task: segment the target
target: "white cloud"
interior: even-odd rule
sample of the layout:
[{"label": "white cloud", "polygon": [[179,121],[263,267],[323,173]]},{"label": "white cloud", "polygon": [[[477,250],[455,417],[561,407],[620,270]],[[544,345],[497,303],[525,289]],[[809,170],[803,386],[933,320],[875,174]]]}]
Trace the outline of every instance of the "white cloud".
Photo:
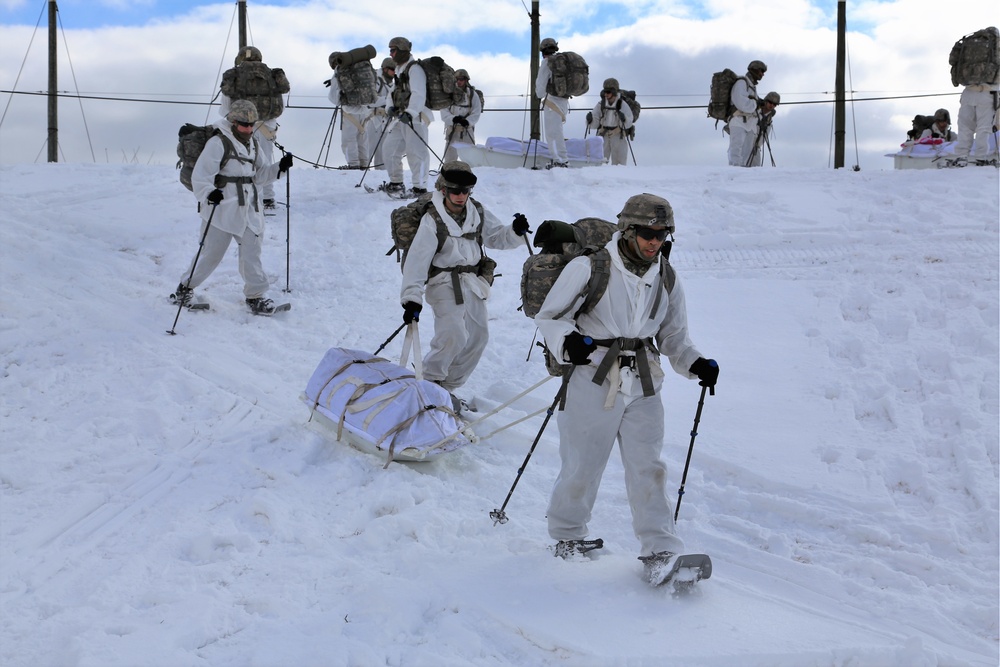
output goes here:
[{"label": "white cloud", "polygon": [[[700,109],[655,110],[653,106],[704,106],[711,73],[727,66],[740,72],[753,57],[769,63],[762,89],[779,91],[787,103],[834,99],[836,6],[819,8],[804,0],[763,3],[723,0],[693,6],[674,3],[607,3],[545,2],[542,11],[542,33],[559,35],[589,12],[648,12],[629,26],[559,37],[563,47],[587,56],[595,89],[606,76],[617,76],[625,87],[636,89],[645,108],[633,149],[642,164],[725,164],[726,139]],[[322,81],[329,77],[328,52],[372,43],[384,57],[389,37],[400,34],[413,39],[417,56],[440,55],[471,72],[474,81],[487,95],[487,108],[523,109],[528,86],[528,2],[488,2],[488,12],[467,1],[442,0],[432,12],[413,4],[394,7],[390,16],[382,5],[354,5],[347,14],[334,2],[312,2],[291,7],[249,6],[251,41],[261,49],[269,65],[284,67],[292,83],[291,106],[318,106],[325,110],[289,109],[283,118],[280,140],[294,153],[308,158],[317,152],[330,116]],[[233,6],[221,4],[200,7],[183,16],[142,27],[74,30],[68,17],[63,16],[75,83],[60,39],[60,90],[95,94],[206,102],[215,94],[219,72],[231,66],[236,43]],[[956,38],[986,25],[986,19],[969,24],[969,15],[991,16],[991,2],[972,0],[961,14],[946,11],[931,20],[907,1],[850,3],[848,7],[850,86],[856,98],[959,92],[951,86],[946,56]],[[84,100],[87,133],[76,100],[60,101],[60,142],[69,161],[90,160],[87,132],[98,154],[113,161],[141,146],[140,161],[173,162],[176,127],[205,118],[205,107]],[[891,168],[891,161],[881,155],[897,148],[913,115],[944,107],[957,113],[957,96],[855,103],[849,110],[848,143],[864,147],[861,163],[867,169]],[[775,158],[780,166],[825,166],[829,161],[832,104],[784,105],[776,118]],[[44,97],[13,96],[0,131],[0,162],[33,161],[46,138]],[[0,85],[12,87],[32,35],[29,29],[0,25]],[[46,89],[45,34],[36,35],[16,89],[40,91]],[[520,112],[487,111],[476,136],[521,136],[528,122]],[[466,33],[488,29],[510,33],[509,43],[487,43],[470,52],[455,46]],[[583,113],[571,113],[566,136],[583,136]],[[431,127],[432,147],[439,151],[444,144],[440,121]],[[574,100],[574,108],[590,108],[597,96]]]}]

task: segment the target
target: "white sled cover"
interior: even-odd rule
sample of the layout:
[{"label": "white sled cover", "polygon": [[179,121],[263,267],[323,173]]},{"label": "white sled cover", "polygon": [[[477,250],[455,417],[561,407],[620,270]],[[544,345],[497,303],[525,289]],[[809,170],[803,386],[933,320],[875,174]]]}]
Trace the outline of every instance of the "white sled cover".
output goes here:
[{"label": "white sled cover", "polygon": [[465,424],[454,414],[449,393],[437,384],[415,378],[414,374],[401,366],[363,351],[341,348],[330,348],[310,378],[302,398],[312,410],[312,417],[335,432],[337,440],[345,441],[364,451],[385,454],[388,461],[429,461],[442,454],[469,444],[469,439],[463,431]]}]

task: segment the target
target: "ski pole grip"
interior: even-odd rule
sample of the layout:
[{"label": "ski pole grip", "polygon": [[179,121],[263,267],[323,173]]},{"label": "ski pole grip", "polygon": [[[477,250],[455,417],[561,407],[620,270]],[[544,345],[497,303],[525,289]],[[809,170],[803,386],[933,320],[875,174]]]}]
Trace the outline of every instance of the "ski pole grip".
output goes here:
[{"label": "ski pole grip", "polygon": [[[716,360],[710,358],[709,362],[709,366],[713,368],[718,368],[718,364]],[[715,387],[713,384],[709,389],[710,396],[715,396]]]}]

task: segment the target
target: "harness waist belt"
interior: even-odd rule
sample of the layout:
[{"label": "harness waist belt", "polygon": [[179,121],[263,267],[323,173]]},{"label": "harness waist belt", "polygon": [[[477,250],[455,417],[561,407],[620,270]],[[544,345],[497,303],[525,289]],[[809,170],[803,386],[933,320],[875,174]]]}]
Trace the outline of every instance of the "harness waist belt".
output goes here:
[{"label": "harness waist belt", "polygon": [[[595,384],[602,385],[610,372],[613,365],[617,363],[620,369],[623,366],[636,370],[639,376],[644,396],[649,397],[655,395],[653,387],[648,358],[646,353],[647,348],[655,350],[652,339],[648,338],[615,338],[611,339],[595,339],[594,343],[599,346],[609,348],[595,373],[593,380]],[[622,351],[634,351],[635,355],[621,355]]]},{"label": "harness waist belt", "polygon": [[236,189],[239,206],[245,206],[246,202],[243,188],[239,186],[250,184],[253,188],[254,196],[254,210],[258,210],[256,185],[253,180],[253,177],[245,176],[225,176],[220,174],[215,176],[215,184],[217,188],[223,188],[226,184],[231,183],[237,185]]},{"label": "harness waist belt", "polygon": [[460,282],[460,274],[478,272],[478,265],[464,265],[446,268],[431,266],[429,273],[429,278],[433,277],[441,273],[450,272],[452,276],[452,284],[457,305],[465,304]]}]

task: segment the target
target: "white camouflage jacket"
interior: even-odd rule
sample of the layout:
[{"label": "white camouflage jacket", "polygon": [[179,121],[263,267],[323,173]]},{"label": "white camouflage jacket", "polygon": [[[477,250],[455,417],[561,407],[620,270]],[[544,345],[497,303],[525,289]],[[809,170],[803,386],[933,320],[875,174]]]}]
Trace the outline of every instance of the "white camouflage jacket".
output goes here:
[{"label": "white camouflage jacket", "polygon": [[[439,273],[428,280],[429,271],[432,265],[441,268],[477,265],[482,258],[483,254],[476,239],[463,238],[462,235],[477,228],[479,221],[478,211],[469,198],[466,205],[466,219],[462,227],[446,212],[441,192],[436,190],[431,198],[449,233],[440,252],[437,252],[437,225],[432,215],[428,212],[423,217],[409,249],[402,269],[401,304],[408,302],[422,303],[425,283],[429,285],[452,281],[450,272]],[[483,245],[488,248],[499,249],[511,249],[523,243],[522,239],[515,234],[511,225],[505,225],[484,207],[485,217],[482,228]],[[474,273],[460,273],[460,278],[462,289],[485,300],[489,296],[490,286],[488,282]]]},{"label": "white camouflage jacket", "polygon": [[[574,314],[584,300],[583,294],[591,275],[591,259],[587,256],[576,257],[566,266],[551,289],[534,320],[554,357],[568,362],[563,346],[566,335],[574,331],[596,339],[627,338],[653,338],[661,354],[667,356],[675,372],[687,378],[696,377],[689,372],[690,365],[701,355],[688,337],[685,296],[679,277],[668,296],[656,262],[641,278],[626,269],[617,248],[621,233],[617,231],[606,247],[612,256],[608,289],[591,310],[574,319]],[[639,377],[633,369],[622,367],[619,390],[628,397],[643,396]],[[655,391],[659,391],[664,377],[657,358],[649,358]],[[593,366],[599,365],[608,348],[600,347],[589,357]],[[663,291],[655,319],[650,318],[658,289]],[[569,311],[557,320],[557,314]]]},{"label": "white camouflage jacket", "polygon": [[[258,235],[264,231],[264,220],[258,194],[259,187],[278,179],[278,163],[265,164],[263,154],[257,150],[256,141],[251,141],[249,148],[234,137],[230,122],[223,119],[214,124],[232,143],[235,154],[220,170],[220,166],[225,150],[222,137],[212,136],[207,142],[192,172],[192,189],[200,205],[201,216],[206,222],[211,217],[212,225],[223,231],[239,236],[247,229]],[[207,202],[207,197],[216,187],[216,174],[228,177],[246,177],[252,180],[246,184],[226,183],[221,187],[224,197],[213,214],[213,206]],[[238,189],[242,191],[244,204],[240,205],[240,199]]]}]

